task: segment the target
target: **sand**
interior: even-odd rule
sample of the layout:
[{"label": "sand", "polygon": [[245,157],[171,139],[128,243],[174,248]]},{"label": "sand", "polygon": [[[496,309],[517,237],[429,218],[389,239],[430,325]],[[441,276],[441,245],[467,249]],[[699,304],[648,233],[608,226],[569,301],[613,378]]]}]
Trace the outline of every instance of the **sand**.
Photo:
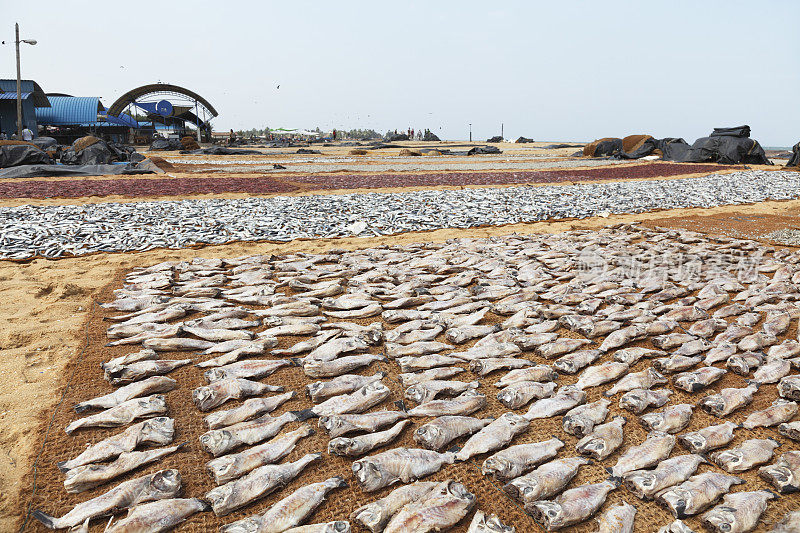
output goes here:
[{"label": "sand", "polygon": [[320,252],[334,247],[351,249],[388,244],[405,244],[421,241],[440,241],[461,236],[483,237],[513,233],[558,232],[576,228],[594,228],[621,222],[646,221],[655,225],[665,225],[692,218],[711,221],[718,217],[799,215],[800,201],[766,202],[749,206],[722,207],[708,210],[692,209],[659,212],[636,215],[615,215],[605,218],[524,224],[461,231],[447,230],[379,238],[353,238],[291,242],[286,244],[244,243],[174,251],[158,250],[134,254],[98,255],[50,261],[40,259],[24,264],[0,261],[0,275],[7,303],[0,312],[0,348],[3,356],[0,360],[0,374],[6,382],[16,384],[14,388],[3,388],[0,392],[0,450],[0,530],[6,531],[19,525],[30,488],[30,479],[23,481],[41,444],[42,425],[60,398],[70,370],[69,363],[77,358],[85,345],[89,314],[97,312],[96,304],[103,288],[131,268],[153,264],[166,260],[184,260],[196,257],[232,257],[261,253]]}]

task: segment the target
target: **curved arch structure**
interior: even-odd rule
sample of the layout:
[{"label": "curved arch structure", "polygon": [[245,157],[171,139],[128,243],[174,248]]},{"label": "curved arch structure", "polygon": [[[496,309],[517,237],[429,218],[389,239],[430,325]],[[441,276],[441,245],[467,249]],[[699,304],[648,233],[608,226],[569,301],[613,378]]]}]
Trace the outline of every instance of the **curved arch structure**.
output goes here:
[{"label": "curved arch structure", "polygon": [[116,100],[108,109],[108,114],[116,117],[125,110],[128,105],[135,104],[138,99],[147,96],[156,97],[159,95],[176,95],[194,100],[198,105],[202,106],[207,113],[213,118],[218,116],[218,113],[212,105],[204,98],[198,94],[188,89],[176,85],[157,83],[142,86],[129,91]]}]

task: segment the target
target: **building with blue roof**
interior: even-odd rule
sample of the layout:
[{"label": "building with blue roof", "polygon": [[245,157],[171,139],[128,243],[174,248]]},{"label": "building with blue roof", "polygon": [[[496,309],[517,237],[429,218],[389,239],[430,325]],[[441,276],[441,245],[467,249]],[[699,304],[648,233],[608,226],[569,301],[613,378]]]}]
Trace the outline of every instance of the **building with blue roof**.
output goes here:
[{"label": "building with blue roof", "polygon": [[[28,127],[36,136],[37,132],[37,121],[36,110],[49,108],[51,104],[48,98],[42,89],[34,80],[22,80],[20,94],[22,102],[22,117],[23,127]],[[0,131],[6,133],[9,137],[17,132],[17,113],[16,102],[17,96],[16,79],[0,79]]]},{"label": "building with blue roof", "polygon": [[56,138],[60,143],[67,144],[72,142],[76,139],[88,135],[93,135],[108,140],[119,142],[129,142],[130,130],[139,128],[139,123],[131,116],[123,113],[118,117],[108,115],[107,110],[98,97],[78,97],[61,94],[51,94],[47,96],[52,106],[48,108],[36,108],[36,115],[39,126],[45,128],[47,135]]}]

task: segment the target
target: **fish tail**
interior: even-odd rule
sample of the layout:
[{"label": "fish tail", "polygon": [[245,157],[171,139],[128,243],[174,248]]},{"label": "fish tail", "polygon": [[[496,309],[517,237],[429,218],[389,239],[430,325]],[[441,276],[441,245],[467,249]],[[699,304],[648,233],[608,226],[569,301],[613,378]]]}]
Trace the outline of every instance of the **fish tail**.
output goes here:
[{"label": "fish tail", "polygon": [[296,416],[296,421],[304,421],[317,416],[313,411],[314,410],[310,409],[305,409],[298,411],[291,411],[289,412]]},{"label": "fish tail", "polygon": [[[613,475],[606,479],[617,487],[619,487],[622,483],[622,478],[618,476],[613,476]],[[606,469],[610,474],[610,469]]]},{"label": "fish tail", "polygon": [[55,518],[39,510],[34,510],[31,515],[38,520],[46,527],[49,529],[56,529],[55,524]]},{"label": "fish tail", "polygon": [[82,413],[91,409],[91,407],[82,403],[81,403],[74,405],[74,410],[78,413]]},{"label": "fish tail", "polygon": [[402,411],[407,413],[408,412],[408,408],[407,407],[402,400],[397,400],[399,401],[395,401],[394,404],[396,406]]},{"label": "fish tail", "polygon": [[302,360],[301,358],[291,357],[293,358],[288,358],[289,361],[291,361],[291,366],[302,366],[303,364]]},{"label": "fish tail", "polygon": [[66,472],[70,470],[70,469],[65,466],[68,462],[69,461],[59,461],[61,462],[57,462],[56,465],[59,469],[62,472]]}]

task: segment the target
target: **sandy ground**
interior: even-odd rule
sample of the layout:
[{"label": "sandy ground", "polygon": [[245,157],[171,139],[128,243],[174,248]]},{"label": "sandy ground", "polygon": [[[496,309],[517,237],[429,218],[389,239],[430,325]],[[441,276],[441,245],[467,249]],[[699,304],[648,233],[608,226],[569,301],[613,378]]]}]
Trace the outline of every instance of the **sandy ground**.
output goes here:
[{"label": "sandy ground", "polygon": [[745,216],[759,223],[743,222],[738,230],[742,236],[756,236],[761,233],[760,226],[772,217],[781,216],[781,222],[800,224],[800,201],[768,202],[747,206],[722,207],[708,210],[691,209],[556,222],[547,222],[475,229],[466,231],[444,230],[380,238],[350,238],[330,240],[296,241],[288,244],[246,243],[174,251],[158,250],[135,254],[98,255],[50,261],[42,259],[23,264],[0,262],[0,282],[7,301],[0,314],[0,375],[4,382],[16,385],[0,389],[0,530],[9,531],[18,525],[27,499],[24,494],[30,487],[23,485],[23,477],[28,473],[41,441],[41,425],[61,396],[67,365],[82,351],[86,337],[87,320],[100,290],[127,270],[168,260],[184,260],[196,257],[232,257],[261,253],[320,252],[334,247],[351,249],[386,244],[405,244],[421,241],[439,241],[462,236],[483,237],[513,233],[558,232],[576,228],[596,228],[613,223],[643,221],[655,225],[686,225],[698,230],[697,222],[702,221],[713,228],[716,220],[726,220]]}]

